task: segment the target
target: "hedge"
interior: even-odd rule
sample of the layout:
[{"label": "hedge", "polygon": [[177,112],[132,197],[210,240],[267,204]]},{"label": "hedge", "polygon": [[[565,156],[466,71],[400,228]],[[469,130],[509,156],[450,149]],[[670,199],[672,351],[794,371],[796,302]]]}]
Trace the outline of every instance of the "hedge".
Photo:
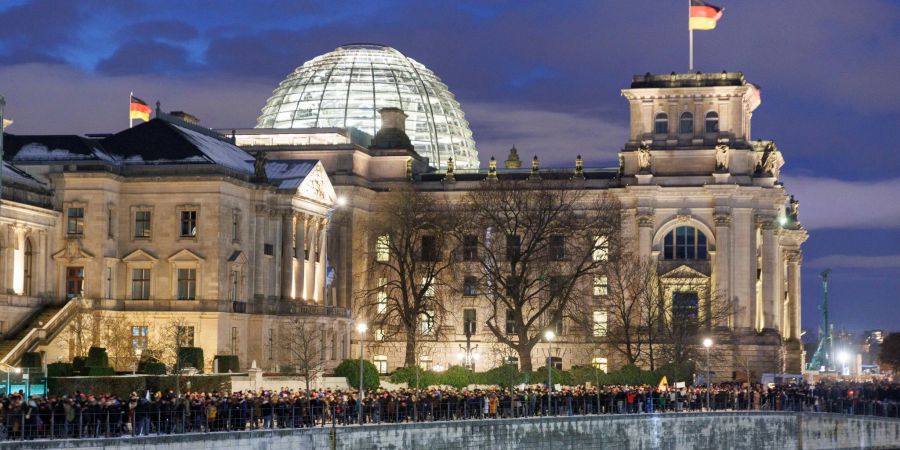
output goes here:
[{"label": "hedge", "polygon": [[217,373],[236,373],[240,372],[239,359],[237,355],[217,355],[214,357],[214,361],[218,361],[218,369]]},{"label": "hedge", "polygon": [[141,374],[152,375],[165,375],[167,372],[166,365],[158,360],[151,358],[142,360],[138,363],[137,372]]},{"label": "hedge", "polygon": [[86,367],[87,358],[82,356],[78,356],[72,359],[72,375],[86,375],[87,370]]},{"label": "hedge", "polygon": [[26,352],[22,354],[20,365],[24,368],[42,368],[42,357],[41,353],[37,352]]},{"label": "hedge", "polygon": [[[179,347],[177,354],[177,368],[183,368],[192,367],[202,372],[204,368],[204,356],[202,348],[196,347]],[[221,360],[220,362],[220,368],[221,366]]]},{"label": "hedge", "polygon": [[67,377],[73,375],[73,367],[72,363],[60,362],[55,363],[47,364],[47,377]]},{"label": "hedge", "polygon": [[[49,392],[53,395],[64,395],[79,392],[102,394],[110,393],[126,400],[132,392],[142,394],[148,389],[152,392],[162,392],[175,391],[175,384],[179,377],[172,375],[163,376],[143,375],[127,376],[82,377],[54,377],[48,378],[48,384]],[[230,375],[196,375],[180,377],[184,391],[199,392],[217,392],[230,393]]]},{"label": "hedge", "polygon": [[[349,385],[354,388],[358,388],[360,384],[359,371],[359,360],[355,359],[344,359],[335,369],[335,375],[346,377]],[[364,388],[369,389],[377,389],[380,383],[378,369],[371,361],[363,360],[364,372],[363,378],[364,380]]]},{"label": "hedge", "polygon": [[101,347],[90,347],[85,365],[87,367],[109,367],[108,357],[106,349]]}]

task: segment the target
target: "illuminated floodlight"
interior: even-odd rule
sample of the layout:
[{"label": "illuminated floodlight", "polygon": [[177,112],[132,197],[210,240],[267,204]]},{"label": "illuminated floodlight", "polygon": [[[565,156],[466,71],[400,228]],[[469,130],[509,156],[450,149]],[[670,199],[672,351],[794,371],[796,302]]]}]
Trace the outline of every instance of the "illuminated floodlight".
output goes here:
[{"label": "illuminated floodlight", "polygon": [[366,323],[358,323],[356,327],[357,331],[361,334],[366,332],[368,328]]}]

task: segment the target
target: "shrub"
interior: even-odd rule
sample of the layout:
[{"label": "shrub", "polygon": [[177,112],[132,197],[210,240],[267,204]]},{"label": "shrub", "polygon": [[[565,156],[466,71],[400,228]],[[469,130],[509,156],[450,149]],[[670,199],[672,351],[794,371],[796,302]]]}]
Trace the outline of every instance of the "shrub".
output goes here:
[{"label": "shrub", "polygon": [[595,386],[606,384],[607,375],[604,371],[594,367],[591,365],[586,365],[582,366],[574,366],[569,370],[574,384],[581,384],[590,383]]},{"label": "shrub", "polygon": [[127,399],[129,395],[133,392],[140,394],[144,392],[145,388],[145,381],[144,377],[136,376],[108,376],[106,377],[60,377],[48,379],[48,390],[53,395],[72,395],[77,392],[81,392],[99,394],[111,394],[116,395],[123,399]]},{"label": "shrub", "polygon": [[519,371],[516,365],[510,364],[504,364],[484,372],[476,374],[476,379],[479,384],[492,385],[497,385],[501,387],[512,387],[525,382],[527,378],[524,374]]},{"label": "shrub", "polygon": [[167,371],[165,364],[153,358],[147,358],[149,359],[142,360],[138,363],[137,372],[142,374],[153,375],[165,375]]},{"label": "shrub", "polygon": [[[352,387],[358,388],[360,383],[359,374],[359,360],[353,359],[344,359],[335,369],[335,375],[346,377],[348,384]],[[377,389],[380,383],[378,371],[376,367],[372,362],[365,360],[363,362],[364,371],[363,372],[364,388],[369,389]]]},{"label": "shrub", "polygon": [[42,357],[41,353],[37,352],[25,352],[22,356],[20,364],[24,368],[42,368]]},{"label": "shrub", "polygon": [[[574,384],[572,376],[569,372],[553,368],[551,381],[554,385],[558,384],[563,385],[572,385]],[[545,366],[536,370],[531,377],[531,383],[539,383],[546,384],[548,379],[547,367]]]},{"label": "shrub", "polygon": [[87,367],[109,367],[108,356],[105,348],[99,347],[90,347],[85,365]]},{"label": "shrub", "polygon": [[[177,367],[181,368],[192,367],[202,372],[204,368],[204,357],[202,348],[196,347],[179,347],[177,355]],[[220,359],[220,369],[222,363]]]},{"label": "shrub", "polygon": [[214,361],[218,361],[218,373],[238,373],[240,370],[239,359],[237,355],[217,355],[214,357]]},{"label": "shrub", "polygon": [[146,381],[146,388],[154,392],[177,392],[176,383],[180,382],[182,391],[211,393],[216,392],[229,393],[231,385],[231,376],[222,374],[208,375],[182,376],[173,375],[157,376],[148,376],[144,377]]},{"label": "shrub", "polygon": [[47,365],[47,377],[67,377],[73,375],[73,363],[58,362],[56,363],[52,363]]},{"label": "shrub", "polygon": [[462,366],[450,366],[447,370],[440,375],[440,384],[452,386],[458,388],[463,388],[471,384],[474,384],[477,380],[474,372]]},{"label": "shrub", "polygon": [[[436,373],[432,371],[423,370],[415,366],[413,367],[404,367],[396,370],[390,377],[391,383],[405,383],[412,388],[416,386],[418,381],[418,387],[425,387],[438,384],[442,384],[440,381],[443,374]],[[357,363],[357,372],[358,370],[358,361]]]},{"label": "shrub", "polygon": [[78,356],[78,357],[73,358],[72,365],[72,375],[86,375],[87,370],[86,365],[87,357]]},{"label": "shrub", "polygon": [[689,362],[679,364],[673,363],[667,364],[659,368],[658,373],[667,377],[667,381],[671,384],[681,381],[683,381],[687,384],[692,384],[694,375],[696,369],[693,363]]},{"label": "shrub", "polygon": [[115,375],[115,371],[110,367],[88,367],[88,376],[110,376]]}]

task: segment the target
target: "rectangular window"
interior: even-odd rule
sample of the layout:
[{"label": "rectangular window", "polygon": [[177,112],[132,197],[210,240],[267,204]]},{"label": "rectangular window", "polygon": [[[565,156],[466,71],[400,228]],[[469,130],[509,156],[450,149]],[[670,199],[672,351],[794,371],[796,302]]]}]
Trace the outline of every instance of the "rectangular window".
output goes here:
[{"label": "rectangular window", "polygon": [[429,277],[423,277],[422,280],[422,286],[428,286],[425,291],[424,296],[430,298],[435,296],[435,290],[434,279]]},{"label": "rectangular window", "polygon": [[673,324],[678,327],[685,327],[692,328],[697,325],[698,315],[698,308],[699,300],[697,292],[676,292],[672,294],[672,312]]},{"label": "rectangular window", "polygon": [[137,326],[132,326],[132,343],[134,349],[144,349],[147,347],[148,335],[148,326],[144,325],[139,325]]},{"label": "rectangular window", "polygon": [[274,246],[271,244],[265,243],[264,246],[263,251],[264,255],[271,256],[274,254]]},{"label": "rectangular window", "polygon": [[191,210],[180,212],[180,237],[195,237],[197,233],[197,211]]},{"label": "rectangular window", "polygon": [[550,243],[549,247],[550,259],[556,261],[562,261],[565,257],[565,237],[561,235],[555,235],[551,236]]},{"label": "rectangular window", "polygon": [[239,293],[240,292],[239,273],[236,271],[231,271],[231,298],[233,302],[237,302],[240,296]]},{"label": "rectangular window", "polygon": [[478,237],[475,235],[466,235],[463,239],[463,253],[462,257],[464,261],[476,261],[478,258]]},{"label": "rectangular window", "polygon": [[66,298],[82,297],[84,277],[84,267],[66,267]]},{"label": "rectangular window", "polygon": [[609,242],[607,236],[595,236],[594,241],[594,245],[592,254],[593,260],[597,262],[604,261],[608,261],[609,255]]},{"label": "rectangular window", "polygon": [[434,335],[435,331],[435,315],[434,311],[429,310],[424,312],[420,314],[420,323],[421,331],[422,335],[426,336],[430,336]]},{"label": "rectangular window", "polygon": [[520,257],[521,251],[521,237],[518,235],[506,235],[506,256],[509,261],[516,260]]},{"label": "rectangular window", "polygon": [[508,309],[506,312],[505,323],[505,328],[506,334],[516,334],[516,322],[514,316],[513,311]]},{"label": "rectangular window", "polygon": [[177,326],[175,332],[176,330],[176,347],[194,347],[194,326]]},{"label": "rectangular window", "polygon": [[196,300],[196,287],[197,283],[196,276],[196,269],[192,268],[179,268],[177,271],[177,299],[182,300]]},{"label": "rectangular window", "polygon": [[376,329],[374,335],[375,341],[376,341],[380,342],[385,340],[385,334],[383,329]]},{"label": "rectangular window", "polygon": [[557,299],[562,299],[566,294],[566,278],[563,276],[551,276],[549,282],[549,288],[551,297]]},{"label": "rectangular window", "polygon": [[[559,319],[554,321],[550,324],[550,328],[555,332],[558,337],[564,334],[564,330],[563,325],[564,318],[560,317]],[[558,311],[550,311],[549,317],[550,315],[551,319]]]},{"label": "rectangular window", "polygon": [[387,235],[380,235],[376,240],[376,261],[381,262],[386,262],[390,260],[390,237]]},{"label": "rectangular window", "polygon": [[563,362],[561,357],[550,357],[550,364],[553,368],[558,370],[562,370],[563,366]]},{"label": "rectangular window", "polygon": [[106,267],[106,283],[105,298],[110,299],[112,298],[112,267]]},{"label": "rectangular window", "polygon": [[477,278],[474,276],[464,276],[463,295],[466,296],[473,296],[477,295]]},{"label": "rectangular window", "polygon": [[476,330],[476,309],[472,308],[468,308],[463,310],[463,317],[464,333],[470,335],[475,334]]},{"label": "rectangular window", "polygon": [[438,261],[439,252],[438,251],[437,238],[434,236],[422,236],[421,241],[421,261]]},{"label": "rectangular window", "polygon": [[84,227],[84,207],[71,207],[67,209],[67,234],[71,236],[79,236],[83,235]]},{"label": "rectangular window", "polygon": [[387,357],[383,355],[378,355],[373,358],[373,362],[377,369],[380,374],[388,374],[388,364]]},{"label": "rectangular window", "polygon": [[592,316],[592,335],[595,337],[603,337],[607,335],[608,327],[608,315],[607,311],[603,310],[594,310]]},{"label": "rectangular window", "polygon": [[232,216],[232,240],[236,242],[240,240],[240,215],[238,211],[233,211]]},{"label": "rectangular window", "polygon": [[592,366],[597,369],[606,373],[608,372],[608,359],[604,357],[596,357],[592,359]]},{"label": "rectangular window", "polygon": [[239,331],[237,327],[232,327],[231,332],[231,354],[235,356],[238,352],[239,336]]},{"label": "rectangular window", "polygon": [[107,213],[108,213],[107,218],[107,224],[108,238],[114,238],[114,211],[112,208],[108,208]]},{"label": "rectangular window", "polygon": [[139,268],[137,269],[132,269],[132,299],[137,300],[145,300],[150,298],[150,283],[151,269]]},{"label": "rectangular window", "polygon": [[387,279],[382,277],[378,279],[377,303],[376,309],[378,314],[382,314],[386,312],[387,308],[387,290],[386,292]]},{"label": "rectangular window", "polygon": [[134,238],[151,238],[151,211],[135,211],[134,228]]},{"label": "rectangular window", "polygon": [[595,276],[593,279],[593,295],[596,297],[604,296],[608,295],[608,278],[604,275],[599,276]]}]

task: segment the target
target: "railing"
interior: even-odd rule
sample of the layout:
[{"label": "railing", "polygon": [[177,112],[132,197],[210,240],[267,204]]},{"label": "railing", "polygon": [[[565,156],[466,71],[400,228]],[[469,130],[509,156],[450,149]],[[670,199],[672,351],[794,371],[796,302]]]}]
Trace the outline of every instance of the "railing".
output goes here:
[{"label": "railing", "polygon": [[73,300],[68,302],[52,317],[45,323],[40,328],[36,327],[32,328],[0,361],[0,365],[5,365],[10,366],[19,361],[23,354],[31,349],[40,341],[52,336],[64,326],[68,317],[76,307],[76,303],[80,300]]},{"label": "railing", "polygon": [[751,412],[755,411],[812,412],[900,418],[900,403],[893,401],[827,399],[805,396],[789,396],[780,400],[713,402],[712,408],[706,408],[703,399],[697,396],[669,402],[655,398],[651,401],[632,401],[616,396],[556,396],[549,403],[545,395],[496,398],[482,397],[458,397],[447,400],[429,398],[413,401],[407,398],[366,400],[360,412],[355,402],[310,400],[300,398],[270,402],[257,398],[248,400],[229,398],[208,401],[177,399],[158,405],[143,399],[126,402],[115,401],[79,404],[61,400],[42,408],[13,403],[0,424],[0,440],[63,439],[221,432],[274,429],[350,426],[364,424],[557,417],[571,416],[634,415],[657,413],[686,413],[706,411]]},{"label": "railing", "polygon": [[101,299],[97,300],[85,300],[91,304],[94,309],[113,311],[173,311],[241,313],[300,316],[322,316],[350,318],[350,309],[335,307],[303,304],[298,302],[281,300],[267,303],[257,300],[250,302],[235,302],[230,299],[174,300],[133,300],[111,299]]}]

